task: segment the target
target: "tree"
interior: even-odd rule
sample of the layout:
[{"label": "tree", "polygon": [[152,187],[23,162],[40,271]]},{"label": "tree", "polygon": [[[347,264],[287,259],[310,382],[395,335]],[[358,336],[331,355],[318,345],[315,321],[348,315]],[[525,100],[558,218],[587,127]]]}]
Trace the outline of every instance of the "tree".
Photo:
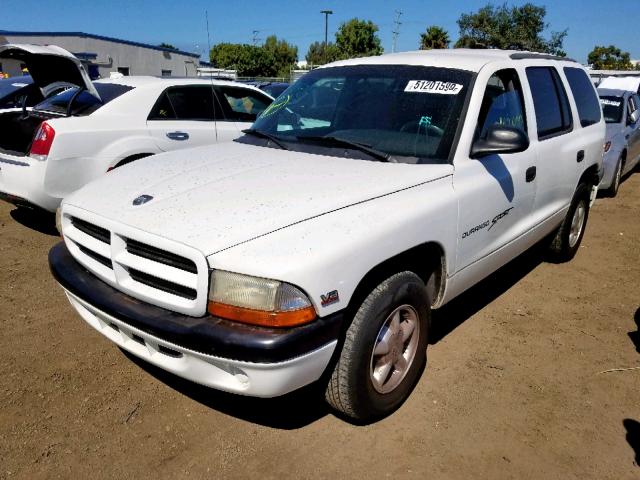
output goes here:
[{"label": "tree", "polygon": [[546,14],[546,8],[528,3],[521,6],[508,7],[506,4],[496,7],[490,4],[482,8],[475,13],[462,14],[458,20],[459,32],[460,37],[454,46],[471,48],[478,47],[523,50],[548,53],[565,57],[566,53],[562,49],[567,30],[551,33],[550,38],[546,39],[541,35],[548,26],[544,21]]},{"label": "tree", "polygon": [[298,57],[298,48],[295,46],[290,44],[284,40],[278,40],[274,34],[266,38],[263,48],[268,55],[272,55],[275,60],[274,68],[278,77],[285,77],[289,76],[291,67],[297,63]]},{"label": "tree", "polygon": [[177,50],[177,48],[171,44],[163,42],[160,45],[159,43],[159,47],[173,50]]},{"label": "tree", "polygon": [[444,49],[449,48],[450,39],[447,31],[438,26],[429,26],[425,32],[420,35],[420,50],[437,49]]},{"label": "tree", "polygon": [[261,47],[245,44],[220,43],[211,48],[210,59],[213,65],[219,68],[232,69],[236,69],[239,76],[257,77],[262,76],[268,77],[277,75],[276,61],[273,53]]},{"label": "tree", "polygon": [[322,65],[336,60],[340,58],[340,53],[335,43],[329,42],[325,53],[324,42],[313,42],[309,47],[308,51],[305,57],[306,60],[309,65]]},{"label": "tree", "polygon": [[595,46],[593,50],[588,55],[588,63],[596,70],[633,70],[635,66],[631,63],[629,52],[624,52],[613,45],[607,47],[603,46]]},{"label": "tree", "polygon": [[377,55],[381,54],[383,50],[380,39],[377,35],[378,27],[370,21],[359,20],[358,18],[354,18],[346,22],[342,23],[335,35],[336,43],[340,58],[350,58]]}]

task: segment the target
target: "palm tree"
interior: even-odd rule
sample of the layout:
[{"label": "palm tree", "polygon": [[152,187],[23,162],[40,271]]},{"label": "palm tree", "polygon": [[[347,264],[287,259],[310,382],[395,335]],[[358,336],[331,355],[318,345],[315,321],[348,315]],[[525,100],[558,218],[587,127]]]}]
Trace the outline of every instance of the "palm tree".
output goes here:
[{"label": "palm tree", "polygon": [[426,50],[429,49],[444,49],[449,48],[450,39],[447,31],[438,26],[431,26],[427,28],[426,32],[421,34],[420,43],[420,49]]}]

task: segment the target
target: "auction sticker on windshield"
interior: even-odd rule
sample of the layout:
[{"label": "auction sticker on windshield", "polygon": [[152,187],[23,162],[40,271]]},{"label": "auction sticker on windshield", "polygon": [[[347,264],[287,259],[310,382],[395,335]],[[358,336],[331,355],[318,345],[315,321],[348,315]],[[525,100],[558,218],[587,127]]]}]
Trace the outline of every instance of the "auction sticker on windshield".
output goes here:
[{"label": "auction sticker on windshield", "polygon": [[611,106],[618,107],[622,104],[621,103],[620,101],[615,101],[604,99],[600,99],[601,104],[603,105],[607,105]]},{"label": "auction sticker on windshield", "polygon": [[421,80],[410,80],[405,88],[404,92],[431,93],[436,94],[457,95],[463,89],[463,85],[455,83],[449,82]]}]

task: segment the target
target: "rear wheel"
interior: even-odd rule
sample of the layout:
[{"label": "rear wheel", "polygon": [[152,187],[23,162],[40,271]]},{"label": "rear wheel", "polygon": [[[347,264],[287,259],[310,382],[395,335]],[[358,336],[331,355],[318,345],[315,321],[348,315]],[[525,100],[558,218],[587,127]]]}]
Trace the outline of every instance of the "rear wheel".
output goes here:
[{"label": "rear wheel", "polygon": [[551,260],[558,262],[565,262],[571,260],[575,255],[579,247],[584,234],[588,218],[589,208],[589,198],[590,186],[582,182],[578,187],[574,195],[573,199],[566,216],[561,225],[554,236],[550,246],[550,252]]},{"label": "rear wheel", "polygon": [[377,286],[363,301],[347,331],[343,347],[325,393],[325,398],[332,407],[355,420],[366,422],[389,414],[399,407],[408,396],[419,377],[426,362],[426,354],[430,306],[424,282],[412,272],[401,272],[390,277]]}]

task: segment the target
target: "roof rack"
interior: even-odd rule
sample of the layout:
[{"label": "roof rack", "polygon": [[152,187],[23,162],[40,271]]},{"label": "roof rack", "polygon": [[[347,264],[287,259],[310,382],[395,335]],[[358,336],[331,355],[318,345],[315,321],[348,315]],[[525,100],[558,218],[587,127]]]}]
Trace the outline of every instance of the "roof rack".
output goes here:
[{"label": "roof rack", "polygon": [[513,60],[536,59],[542,59],[553,60],[566,61],[570,62],[579,63],[577,61],[571,58],[567,57],[563,57],[555,55],[538,53],[524,52],[511,53],[509,57]]}]

